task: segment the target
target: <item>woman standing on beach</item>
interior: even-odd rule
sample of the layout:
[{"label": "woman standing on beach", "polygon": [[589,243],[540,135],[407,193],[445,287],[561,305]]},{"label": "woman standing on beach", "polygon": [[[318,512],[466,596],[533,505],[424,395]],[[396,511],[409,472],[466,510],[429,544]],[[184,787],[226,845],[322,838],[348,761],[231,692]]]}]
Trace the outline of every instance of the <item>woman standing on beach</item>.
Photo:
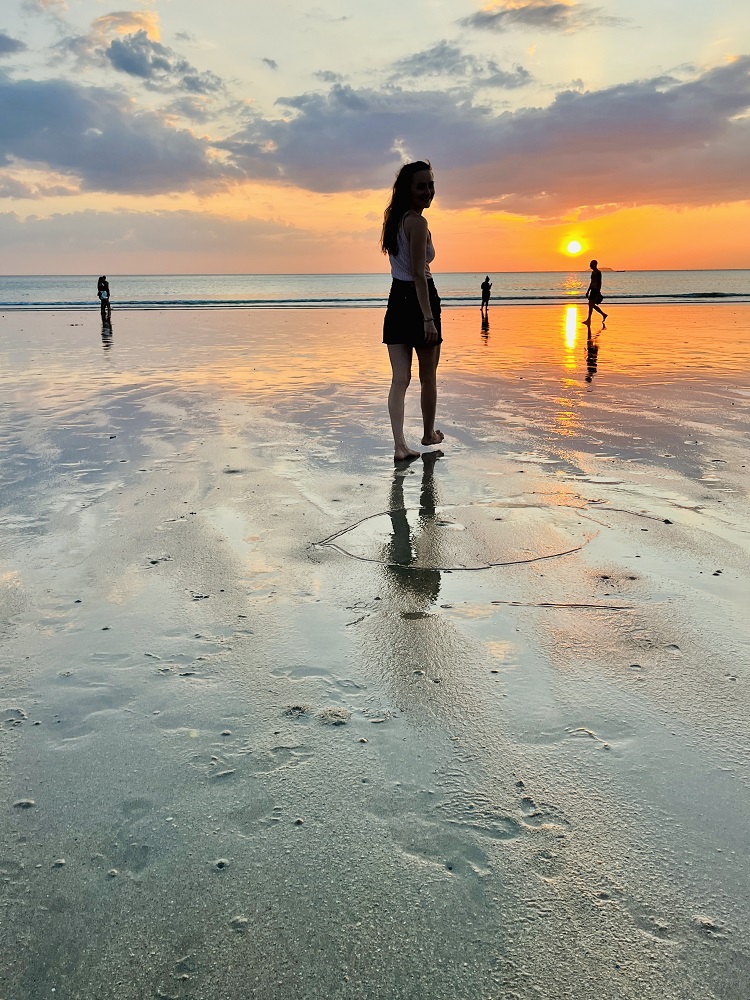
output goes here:
[{"label": "woman standing on beach", "polygon": [[381,239],[382,252],[388,254],[393,278],[383,329],[383,341],[388,347],[392,376],[388,406],[394,440],[394,461],[403,461],[418,457],[420,453],[408,447],[404,435],[404,416],[405,394],[411,379],[412,353],[417,352],[421,390],[421,405],[424,429],[422,444],[428,447],[443,442],[444,434],[434,427],[437,395],[436,372],[440,354],[441,335],[440,300],[432,279],[429,266],[435,255],[430,233],[422,212],[431,205],[435,192],[434,177],[429,161],[417,161],[403,165],[396,178],[390,202],[385,211]]}]

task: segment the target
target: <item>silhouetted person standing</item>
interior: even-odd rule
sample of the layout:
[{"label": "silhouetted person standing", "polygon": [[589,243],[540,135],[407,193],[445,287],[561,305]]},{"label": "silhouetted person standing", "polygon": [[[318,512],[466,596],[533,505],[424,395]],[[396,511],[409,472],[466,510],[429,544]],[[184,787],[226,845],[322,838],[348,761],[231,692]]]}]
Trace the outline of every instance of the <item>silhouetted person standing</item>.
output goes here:
[{"label": "silhouetted person standing", "polygon": [[589,306],[587,319],[582,322],[589,326],[591,322],[592,311],[596,310],[602,317],[604,323],[608,315],[599,308],[599,304],[603,301],[603,296],[601,291],[602,275],[599,269],[597,260],[592,260],[589,265],[592,271],[590,282],[587,290],[585,294],[588,299]]},{"label": "silhouetted person standing", "polygon": [[484,311],[488,308],[490,297],[490,291],[492,284],[488,274],[485,279],[481,284],[481,307]]},{"label": "silhouetted person standing", "polygon": [[102,322],[108,322],[111,318],[111,313],[110,290],[106,275],[101,275],[98,280],[97,292],[101,305],[101,314]]}]

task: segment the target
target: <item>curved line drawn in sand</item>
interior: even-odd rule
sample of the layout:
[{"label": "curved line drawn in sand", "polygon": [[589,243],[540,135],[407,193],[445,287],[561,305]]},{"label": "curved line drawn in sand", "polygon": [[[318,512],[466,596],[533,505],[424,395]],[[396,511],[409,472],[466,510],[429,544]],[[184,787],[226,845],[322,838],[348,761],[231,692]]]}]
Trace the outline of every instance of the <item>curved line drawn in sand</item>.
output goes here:
[{"label": "curved line drawn in sand", "polygon": [[[402,570],[450,572],[474,572],[482,570],[534,563],[563,557],[580,551],[599,534],[598,530],[586,535],[581,543],[566,549],[526,557],[484,562],[475,566],[457,565],[414,565],[352,552],[336,541],[361,526],[377,518],[391,518],[395,515],[405,515],[412,511],[424,515],[423,507],[403,507],[375,512],[333,533],[320,541],[313,543],[311,547],[329,547],[352,559]],[[580,508],[573,508],[564,504],[518,504],[513,506],[497,504],[478,503],[476,504],[442,504],[434,511],[462,508],[478,509],[491,507],[508,511],[515,509],[543,511],[555,508],[576,511],[576,516],[597,524],[595,519],[582,512]],[[440,527],[457,527],[447,522],[438,522]]]},{"label": "curved line drawn in sand", "polygon": [[524,602],[509,600],[494,600],[489,603],[495,605],[502,605],[520,607],[554,608],[575,609],[600,610],[612,611],[613,610],[634,610],[634,605],[612,605],[581,603],[539,602]]}]

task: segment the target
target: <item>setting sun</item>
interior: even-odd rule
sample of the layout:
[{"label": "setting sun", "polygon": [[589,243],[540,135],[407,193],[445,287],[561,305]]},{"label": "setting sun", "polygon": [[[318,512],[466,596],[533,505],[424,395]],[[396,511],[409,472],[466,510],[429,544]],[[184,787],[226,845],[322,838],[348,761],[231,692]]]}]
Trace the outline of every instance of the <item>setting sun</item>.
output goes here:
[{"label": "setting sun", "polygon": [[566,252],[571,255],[575,255],[580,254],[583,248],[580,242],[576,240],[571,240],[566,247]]}]

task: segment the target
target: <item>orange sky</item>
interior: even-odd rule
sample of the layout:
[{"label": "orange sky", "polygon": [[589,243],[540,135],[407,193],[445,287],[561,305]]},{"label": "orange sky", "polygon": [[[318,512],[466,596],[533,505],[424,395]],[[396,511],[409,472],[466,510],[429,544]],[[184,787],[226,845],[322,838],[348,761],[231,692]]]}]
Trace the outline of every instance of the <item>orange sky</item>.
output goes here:
[{"label": "orange sky", "polygon": [[[750,54],[750,24],[742,0],[686,1],[679,19],[644,0],[604,0],[596,6],[574,0],[497,0],[485,5],[465,0],[399,2],[387,0],[342,18],[336,0],[310,8],[293,0],[283,10],[183,0],[178,13],[168,5],[109,13],[95,0],[73,3],[9,0],[0,40],[0,266],[7,273],[373,272],[387,269],[378,249],[380,222],[395,172],[402,161],[429,156],[436,172],[437,198],[428,215],[437,251],[435,271],[565,270],[592,257],[615,269],[749,268]],[[574,238],[582,246],[573,259],[563,249]]]}]

